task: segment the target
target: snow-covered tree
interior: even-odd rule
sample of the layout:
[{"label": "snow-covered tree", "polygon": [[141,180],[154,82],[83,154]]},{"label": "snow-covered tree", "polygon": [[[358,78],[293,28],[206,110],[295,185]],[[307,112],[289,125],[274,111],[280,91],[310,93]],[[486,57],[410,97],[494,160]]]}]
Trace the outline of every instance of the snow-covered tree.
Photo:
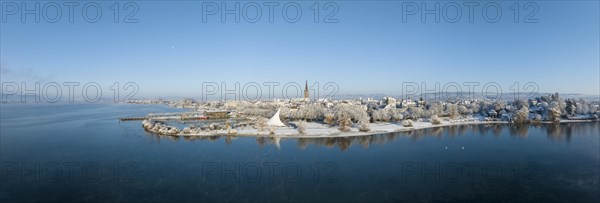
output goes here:
[{"label": "snow-covered tree", "polygon": [[342,103],[335,106],[333,110],[334,110],[334,114],[337,121],[338,120],[344,115],[350,118],[351,120],[358,121],[361,119],[365,119],[366,117],[368,120],[368,115],[366,111],[366,106],[355,106],[348,104],[346,104]]},{"label": "snow-covered tree", "polygon": [[567,115],[571,116],[575,115],[577,108],[575,101],[570,99],[567,99],[566,102],[565,110]]},{"label": "snow-covered tree", "polygon": [[590,108],[589,104],[586,100],[580,99],[577,103],[577,108],[576,113],[579,114],[588,114],[590,112]]},{"label": "snow-covered tree", "polygon": [[537,104],[540,105],[538,106],[545,108],[543,109],[547,109],[549,105],[548,102],[543,101]]},{"label": "snow-covered tree", "polygon": [[399,121],[403,119],[404,117],[401,113],[400,111],[402,110],[398,109],[393,108],[395,109],[388,109],[390,116],[390,120],[393,121]]},{"label": "snow-covered tree", "polygon": [[564,101],[560,99],[556,100],[556,101],[558,104],[559,109],[561,113],[561,115],[565,115],[566,113],[566,105]]},{"label": "snow-covered tree", "polygon": [[458,107],[458,113],[460,113],[462,115],[470,115],[474,112],[466,107],[467,106],[460,105]]},{"label": "snow-covered tree", "polygon": [[528,107],[524,105],[524,106],[521,107],[517,112],[513,114],[513,118],[515,123],[519,123],[520,124],[525,123],[529,121],[529,111]]},{"label": "snow-covered tree", "polygon": [[390,121],[391,117],[389,114],[389,113],[390,112],[385,109],[377,109],[372,111],[372,117],[374,121],[382,121],[386,122]]},{"label": "snow-covered tree", "polygon": [[516,102],[515,100],[515,105],[517,109],[520,109],[525,106],[528,107],[529,107],[529,102],[525,100],[517,100]]},{"label": "snow-covered tree", "polygon": [[478,103],[474,102],[472,102],[469,106],[469,110],[473,113],[471,114],[476,114],[480,113],[480,107]]},{"label": "snow-covered tree", "polygon": [[428,111],[427,114],[428,116],[435,115],[439,115],[437,116],[443,115],[443,107],[441,103],[442,102],[436,101],[438,102],[432,102],[432,103],[428,105],[427,110]]},{"label": "snow-covered tree", "polygon": [[293,116],[292,114],[292,118],[297,119],[317,120],[321,120],[324,119],[324,116],[327,112],[326,108],[325,108],[319,104],[309,104],[299,108]]},{"label": "snow-covered tree", "polygon": [[555,122],[559,121],[561,116],[561,111],[558,102],[554,101],[553,101],[549,104],[548,111],[548,116],[549,120]]},{"label": "snow-covered tree", "polygon": [[406,114],[405,117],[406,118],[416,119],[421,118],[425,115],[425,112],[422,108],[418,107],[411,107],[404,113]]},{"label": "snow-covered tree", "polygon": [[534,120],[537,122],[543,121],[542,120],[542,116],[541,115],[536,113],[535,116]]},{"label": "snow-covered tree", "polygon": [[506,105],[506,103],[504,101],[500,100],[496,100],[495,102],[494,100],[493,106],[493,110],[497,111],[495,112],[499,112],[504,109],[505,109]]},{"label": "snow-covered tree", "polygon": [[446,115],[451,118],[456,118],[459,114],[458,110],[458,106],[455,104],[447,104],[446,107],[445,111],[445,115]]},{"label": "snow-covered tree", "polygon": [[403,119],[403,115],[400,113],[400,109],[390,108],[385,108],[381,109],[377,109],[372,111],[372,116],[374,121],[382,121],[386,122],[393,121],[399,121]]},{"label": "snow-covered tree", "polygon": [[370,131],[370,123],[368,119],[362,119],[361,121],[360,119],[358,123],[359,127],[359,131],[366,132]]}]

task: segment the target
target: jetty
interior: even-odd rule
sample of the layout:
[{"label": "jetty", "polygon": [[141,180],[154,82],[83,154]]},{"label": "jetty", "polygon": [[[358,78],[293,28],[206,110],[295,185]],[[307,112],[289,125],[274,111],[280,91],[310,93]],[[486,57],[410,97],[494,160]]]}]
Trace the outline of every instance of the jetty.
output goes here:
[{"label": "jetty", "polygon": [[[121,121],[136,121],[149,119],[154,120],[208,120],[209,116],[205,116],[203,112],[183,112],[181,113],[151,113],[146,116],[141,117],[143,116],[134,117],[136,116],[126,117],[122,117],[118,119]],[[217,116],[212,116],[209,118],[216,119],[220,119],[224,117],[219,115]]]},{"label": "jetty", "polygon": [[121,121],[135,121],[140,120],[144,120],[148,117],[123,117],[118,119]]}]

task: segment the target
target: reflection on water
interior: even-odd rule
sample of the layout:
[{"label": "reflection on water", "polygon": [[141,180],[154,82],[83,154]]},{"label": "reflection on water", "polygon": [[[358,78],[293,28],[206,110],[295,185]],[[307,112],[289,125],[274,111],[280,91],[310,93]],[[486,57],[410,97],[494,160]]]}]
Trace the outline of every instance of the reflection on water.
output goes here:
[{"label": "reflection on water", "polygon": [[[273,145],[279,147],[282,140],[291,139],[297,140],[297,147],[301,149],[305,149],[309,146],[323,146],[327,148],[337,148],[342,151],[346,151],[353,145],[358,145],[367,150],[373,144],[384,144],[392,142],[402,137],[406,137],[416,142],[426,137],[435,137],[442,140],[445,136],[450,139],[459,136],[463,136],[470,132],[473,134],[484,136],[501,136],[503,129],[509,128],[509,136],[523,139],[527,139],[530,129],[540,129],[545,133],[547,138],[554,141],[565,142],[570,142],[572,136],[578,134],[594,134],[600,132],[600,122],[591,122],[581,123],[576,122],[572,123],[519,125],[499,124],[463,125],[438,127],[402,132],[379,134],[361,136],[316,138],[286,138],[262,137],[255,137],[258,146],[262,148],[268,145]],[[214,142],[224,138],[226,145],[232,144],[238,137],[229,135],[201,136],[186,136],[182,137],[162,135],[146,132],[147,135],[157,140],[166,139],[173,141],[184,141],[188,142],[203,141]]]}]

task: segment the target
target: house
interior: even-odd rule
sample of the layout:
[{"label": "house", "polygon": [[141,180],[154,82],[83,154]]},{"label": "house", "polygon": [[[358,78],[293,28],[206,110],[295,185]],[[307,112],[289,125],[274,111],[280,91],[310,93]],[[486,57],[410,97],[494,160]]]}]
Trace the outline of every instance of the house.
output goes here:
[{"label": "house", "polygon": [[487,112],[488,116],[492,118],[497,118],[497,114],[498,115],[496,111],[495,110],[491,110]]},{"label": "house", "polygon": [[512,119],[513,113],[510,113],[505,110],[503,110],[496,116],[498,117],[502,120],[507,121],[512,121]]},{"label": "house", "polygon": [[204,111],[204,115],[206,116],[210,119],[223,119],[228,117],[229,111],[221,110],[213,110],[211,111]]},{"label": "house", "polygon": [[402,108],[410,107],[412,106],[416,106],[417,104],[416,102],[411,99],[408,99],[404,100],[401,102]]},{"label": "house", "polygon": [[192,112],[188,113],[182,113],[180,117],[181,117],[181,120],[204,120],[208,119],[208,117],[199,113],[195,112]]},{"label": "house", "polygon": [[421,99],[417,101],[417,106],[420,106],[421,107],[426,105],[426,103],[421,97]]},{"label": "house", "polygon": [[533,107],[529,108],[529,112],[532,113],[543,114],[544,112],[544,107],[540,106],[538,107]]},{"label": "house", "polygon": [[387,106],[384,108],[396,108],[396,99],[392,97],[384,97],[383,101],[383,105]]},{"label": "house", "polygon": [[538,102],[537,100],[531,100],[530,98],[529,103],[529,105],[531,106],[535,106],[539,103]]}]

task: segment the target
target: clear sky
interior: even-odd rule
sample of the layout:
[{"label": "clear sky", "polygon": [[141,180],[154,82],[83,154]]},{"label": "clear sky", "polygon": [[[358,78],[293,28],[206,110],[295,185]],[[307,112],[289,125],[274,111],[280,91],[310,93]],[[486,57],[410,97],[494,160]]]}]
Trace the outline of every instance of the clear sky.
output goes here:
[{"label": "clear sky", "polygon": [[[114,23],[114,1],[98,1],[103,14],[97,23],[86,22],[82,11],[85,1],[74,7],[73,23],[69,23],[68,8],[59,2],[63,16],[55,23],[45,22],[55,16],[55,7],[46,6],[47,1],[39,1],[42,14],[40,22],[36,24],[34,15],[26,15],[25,23],[21,22],[21,13],[13,14],[11,5],[3,1],[0,43],[1,82],[45,82],[56,81],[97,82],[107,89],[114,82],[135,82],[140,86],[140,96],[179,96],[200,97],[202,82],[233,83],[259,82],[298,82],[336,82],[339,86],[341,94],[358,94],[371,93],[400,94],[402,82],[432,83],[495,82],[507,89],[514,83],[536,82],[542,92],[600,94],[599,34],[599,1],[536,1],[535,5],[526,5],[527,1],[516,1],[519,5],[518,22],[514,22],[514,1],[496,1],[503,11],[496,23],[486,22],[495,16],[494,7],[488,7],[486,19],[482,8],[488,2],[481,2],[474,8],[473,22],[469,22],[469,9],[461,1],[461,18],[455,23],[445,21],[456,17],[456,9],[446,1],[440,1],[440,22],[436,24],[434,15],[426,15],[425,23],[421,21],[421,12],[409,16],[410,6],[399,1],[334,1],[335,5],[325,6],[328,1],[319,1],[319,23],[314,23],[314,11],[309,8],[316,1],[296,1],[302,8],[300,20],[295,23],[287,22],[282,13],[284,2],[274,8],[273,23],[269,22],[269,9],[260,2],[262,17],[255,23],[246,22],[242,13],[240,22],[236,24],[234,15],[226,15],[226,23],[221,22],[221,16],[204,12],[202,2],[188,1],[147,1],[125,8],[126,1],[119,2],[119,23]],[[247,18],[254,18],[257,10],[245,1],[239,1],[241,9],[247,8]],[[133,18],[138,23],[122,23],[135,6],[139,9]],[[330,20],[337,19],[338,23],[323,23],[324,19],[336,7],[337,11]],[[87,18],[94,18],[94,7],[88,7]],[[291,6],[288,10],[288,18],[293,19],[295,10]],[[435,1],[425,2],[427,9],[433,9]],[[234,7],[236,1],[226,1],[229,10]],[[35,2],[28,1],[26,6],[33,8]],[[422,3],[418,1],[417,8],[424,11]],[[217,2],[217,8],[223,10],[221,2]],[[19,10],[24,10],[21,3],[17,1]],[[535,23],[525,23],[524,18]],[[203,14],[207,15],[204,23]]]}]

